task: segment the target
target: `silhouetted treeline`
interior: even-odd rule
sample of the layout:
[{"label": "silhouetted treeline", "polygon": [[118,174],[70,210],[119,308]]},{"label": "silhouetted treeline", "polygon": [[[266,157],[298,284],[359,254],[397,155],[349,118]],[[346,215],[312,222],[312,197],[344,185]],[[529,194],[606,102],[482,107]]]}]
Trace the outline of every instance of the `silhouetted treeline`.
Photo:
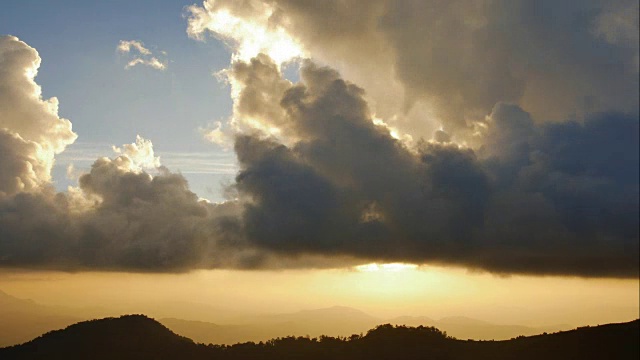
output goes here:
[{"label": "silhouetted treeline", "polygon": [[450,360],[461,359],[542,359],[546,360],[563,359],[639,359],[640,328],[638,320],[628,323],[579,328],[572,331],[518,338],[506,341],[475,341],[454,339],[434,327],[414,327],[382,325],[363,334],[359,334],[348,337],[284,337],[258,343],[250,342],[232,345],[211,345],[197,344],[189,339],[175,334],[159,323],[142,315],[131,315],[118,318],[111,318],[78,323],[63,330],[53,331],[22,345],[0,349],[0,359],[197,359],[224,360],[279,359],[329,360],[444,359]]}]

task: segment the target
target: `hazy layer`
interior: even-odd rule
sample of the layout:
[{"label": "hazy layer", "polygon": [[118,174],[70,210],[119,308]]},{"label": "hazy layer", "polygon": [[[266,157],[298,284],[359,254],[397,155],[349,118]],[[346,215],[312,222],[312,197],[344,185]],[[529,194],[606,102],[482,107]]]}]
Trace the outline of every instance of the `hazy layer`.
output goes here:
[{"label": "hazy layer", "polygon": [[406,268],[408,269],[366,267],[359,270],[241,271],[201,271],[184,274],[78,273],[42,272],[0,272],[0,289],[16,297],[32,299],[41,304],[85,308],[77,313],[86,316],[107,316],[119,313],[143,313],[157,317],[170,317],[233,324],[248,315],[291,312],[342,305],[357,308],[377,317],[386,318],[401,316],[425,316],[435,319],[450,316],[466,316],[496,323],[535,326],[566,324],[574,326],[624,321],[639,318],[639,282],[635,280],[591,279],[552,277],[528,277],[522,276],[500,277],[484,273],[470,273],[464,270],[434,267]]}]

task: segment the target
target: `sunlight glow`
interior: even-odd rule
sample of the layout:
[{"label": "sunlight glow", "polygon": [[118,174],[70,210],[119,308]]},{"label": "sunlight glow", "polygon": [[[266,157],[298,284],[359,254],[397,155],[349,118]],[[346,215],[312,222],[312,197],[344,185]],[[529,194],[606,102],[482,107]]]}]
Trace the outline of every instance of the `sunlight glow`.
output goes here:
[{"label": "sunlight glow", "polygon": [[383,264],[372,263],[356,266],[355,267],[356,270],[362,272],[397,272],[409,270],[414,270],[418,268],[418,265],[413,264],[399,263],[387,263]]},{"label": "sunlight glow", "polygon": [[279,65],[299,57],[304,57],[304,52],[302,46],[280,26],[274,26],[270,24],[270,19],[275,10],[268,4],[259,3],[254,6],[255,12],[250,19],[236,16],[229,9],[223,8],[211,9],[205,4],[205,9],[194,6],[190,8],[191,16],[189,20],[189,33],[192,37],[201,38],[203,33],[208,30],[226,42],[233,48],[232,60],[248,61],[260,53],[268,55]]},{"label": "sunlight glow", "polygon": [[413,137],[408,134],[400,134],[400,131],[398,129],[391,126],[386,122],[382,119],[377,117],[374,115],[372,119],[373,124],[384,128],[388,131],[390,136],[395,139],[401,141],[406,144],[411,144],[413,141]]}]

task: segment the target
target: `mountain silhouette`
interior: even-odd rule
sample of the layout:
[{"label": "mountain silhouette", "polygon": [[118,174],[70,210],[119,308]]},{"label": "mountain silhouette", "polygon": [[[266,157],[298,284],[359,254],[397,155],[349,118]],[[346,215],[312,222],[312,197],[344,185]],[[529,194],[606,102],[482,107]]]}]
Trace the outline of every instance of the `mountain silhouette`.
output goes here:
[{"label": "mountain silhouette", "polygon": [[190,339],[177,335],[158,322],[143,315],[127,315],[117,318],[109,318],[78,323],[61,330],[50,332],[21,345],[0,349],[0,359],[218,359],[222,360],[279,359],[331,360],[444,359],[452,360],[461,359],[517,359],[521,360],[536,359],[637,359],[640,354],[639,348],[640,322],[636,320],[632,322],[580,328],[558,333],[524,337],[503,341],[475,341],[454,339],[434,327],[418,327],[396,326],[388,324],[378,326],[365,334],[339,338],[324,336],[318,338],[302,337],[284,337],[258,343],[248,342],[229,346],[197,344]]},{"label": "mountain silhouette", "polygon": [[156,321],[143,315],[126,315],[118,318],[108,318],[77,323],[62,330],[51,331],[33,340],[21,345],[0,349],[0,358],[5,359],[181,359],[183,354],[196,354],[200,348],[207,350],[205,346],[196,344],[190,339],[177,335]]}]

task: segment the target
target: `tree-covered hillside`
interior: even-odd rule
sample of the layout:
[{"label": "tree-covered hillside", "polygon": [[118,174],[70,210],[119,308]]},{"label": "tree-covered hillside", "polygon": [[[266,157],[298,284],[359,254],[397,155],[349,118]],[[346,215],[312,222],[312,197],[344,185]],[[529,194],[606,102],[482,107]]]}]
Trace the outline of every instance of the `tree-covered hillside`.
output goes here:
[{"label": "tree-covered hillside", "polygon": [[228,346],[198,344],[187,338],[177,335],[156,321],[143,315],[129,315],[118,318],[109,318],[78,323],[61,330],[50,332],[22,345],[0,349],[0,359],[197,359],[224,360],[279,359],[330,360],[445,359],[449,360],[462,359],[517,359],[521,360],[536,359],[554,360],[577,359],[639,359],[640,329],[638,320],[627,323],[580,328],[572,331],[518,338],[505,341],[471,341],[454,339],[434,327],[414,327],[381,325],[363,334],[356,334],[346,338],[323,336],[317,338],[303,337],[286,337],[258,343],[250,342]]}]

